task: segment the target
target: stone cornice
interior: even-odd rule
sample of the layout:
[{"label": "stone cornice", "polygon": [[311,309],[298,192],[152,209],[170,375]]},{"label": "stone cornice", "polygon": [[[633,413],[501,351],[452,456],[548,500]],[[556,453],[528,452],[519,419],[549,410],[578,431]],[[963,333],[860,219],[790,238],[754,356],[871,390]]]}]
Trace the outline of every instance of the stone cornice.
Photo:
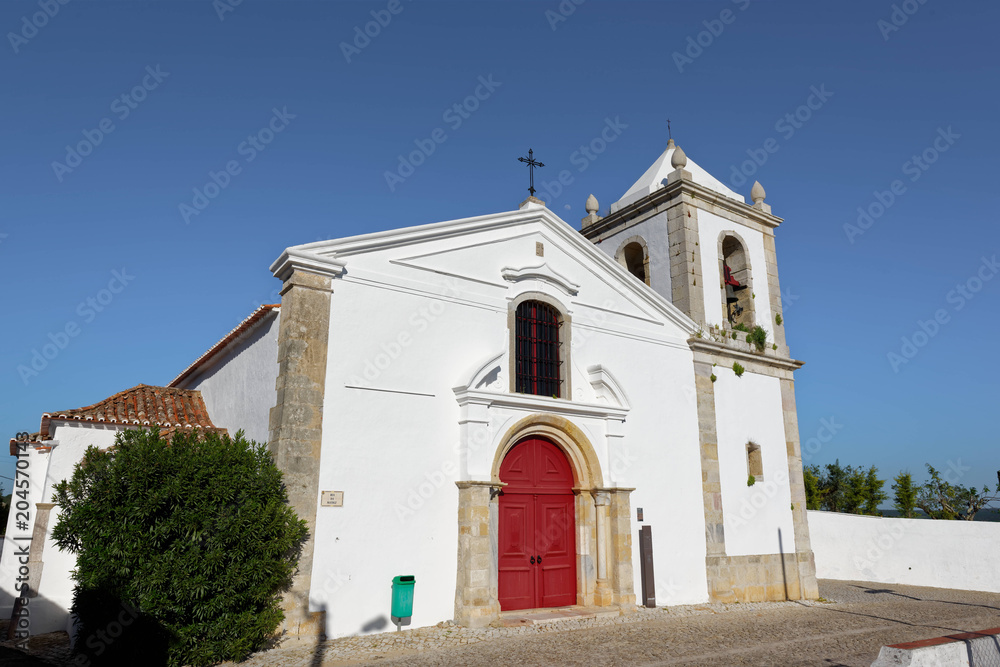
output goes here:
[{"label": "stone cornice", "polygon": [[323,276],[338,277],[344,273],[346,263],[333,257],[324,256],[311,252],[295,248],[287,248],[270,267],[272,274],[283,282],[287,280],[293,271],[302,271]]},{"label": "stone cornice", "polygon": [[778,217],[728,197],[687,179],[681,179],[669,183],[647,196],[634,202],[588,226],[582,232],[588,238],[597,237],[642,214],[648,209],[658,209],[671,200],[685,194],[693,199],[700,200],[731,212],[771,229],[776,228],[783,220]]},{"label": "stone cornice", "polygon": [[759,354],[741,351],[721,343],[701,338],[690,338],[687,343],[693,352],[701,352],[713,356],[725,357],[739,361],[745,361],[749,363],[769,366],[779,369],[789,371],[797,370],[803,366],[805,362],[797,360],[765,354]]},{"label": "stone cornice", "polygon": [[460,407],[477,403],[492,407],[508,408],[547,413],[562,416],[576,416],[609,419],[625,420],[630,409],[604,404],[583,403],[534,395],[470,390],[463,387],[453,389]]}]

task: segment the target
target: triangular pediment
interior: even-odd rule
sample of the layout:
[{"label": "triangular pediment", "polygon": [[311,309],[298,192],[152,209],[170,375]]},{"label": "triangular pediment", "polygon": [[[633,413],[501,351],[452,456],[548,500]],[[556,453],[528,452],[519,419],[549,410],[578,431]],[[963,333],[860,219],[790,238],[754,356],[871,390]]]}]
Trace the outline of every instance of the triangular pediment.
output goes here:
[{"label": "triangular pediment", "polygon": [[321,264],[328,263],[330,276],[357,275],[356,266],[368,271],[398,274],[398,267],[410,269],[407,275],[418,281],[429,273],[467,281],[470,290],[482,295],[500,296],[515,286],[520,289],[536,285],[562,295],[577,306],[596,312],[601,310],[650,322],[670,322],[688,335],[697,330],[696,324],[669,302],[639,281],[566,222],[543,206],[533,205],[520,210],[291,247],[271,266],[275,275],[285,275],[291,265],[300,265],[303,270],[322,273]]}]

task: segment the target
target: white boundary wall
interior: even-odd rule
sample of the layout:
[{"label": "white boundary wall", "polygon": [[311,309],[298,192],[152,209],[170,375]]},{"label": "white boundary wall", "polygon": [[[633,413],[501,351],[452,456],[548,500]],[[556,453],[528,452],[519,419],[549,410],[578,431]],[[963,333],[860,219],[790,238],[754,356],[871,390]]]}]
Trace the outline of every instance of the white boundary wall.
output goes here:
[{"label": "white boundary wall", "polygon": [[808,519],[818,578],[861,581],[993,592],[1000,592],[1000,523],[919,519],[883,518],[809,510]]}]

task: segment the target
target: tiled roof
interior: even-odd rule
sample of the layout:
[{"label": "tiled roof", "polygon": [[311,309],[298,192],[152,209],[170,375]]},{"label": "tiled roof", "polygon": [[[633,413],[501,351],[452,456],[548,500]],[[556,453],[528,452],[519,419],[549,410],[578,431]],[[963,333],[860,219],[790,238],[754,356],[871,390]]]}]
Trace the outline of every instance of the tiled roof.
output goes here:
[{"label": "tiled roof", "polygon": [[225,433],[227,429],[217,428],[212,422],[200,391],[145,385],[140,385],[118,393],[98,403],[86,407],[68,410],[43,413],[39,439],[44,440],[49,438],[49,425],[52,420],[60,420],[142,426],[161,426],[161,434],[166,435],[178,428],[196,428],[206,431]]},{"label": "tiled roof", "polygon": [[251,329],[269,314],[280,310],[280,304],[267,304],[259,307],[224,337],[196,360],[169,383],[167,387],[175,387],[226,347],[233,341]]}]

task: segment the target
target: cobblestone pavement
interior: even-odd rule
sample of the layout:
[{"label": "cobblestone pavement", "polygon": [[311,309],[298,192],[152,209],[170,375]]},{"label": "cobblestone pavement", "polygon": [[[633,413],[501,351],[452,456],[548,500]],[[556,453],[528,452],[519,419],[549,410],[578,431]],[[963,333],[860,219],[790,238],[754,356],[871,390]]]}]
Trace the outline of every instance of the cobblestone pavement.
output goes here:
[{"label": "cobblestone pavement", "polygon": [[245,667],[338,667],[343,665],[372,664],[383,666],[604,665],[814,665],[870,666],[882,645],[1000,626],[1000,595],[940,589],[821,580],[820,593],[828,602],[789,602],[722,605],[711,604],[645,610],[627,617],[561,622],[545,626],[472,630],[447,626],[332,640],[322,645],[291,640],[280,648],[251,657]]},{"label": "cobblestone pavement", "polygon": [[[646,610],[622,617],[563,620],[551,624],[471,630],[443,622],[436,627],[341,638],[321,643],[288,639],[281,647],[252,656],[239,667],[335,667],[364,664],[387,666],[467,666],[522,665],[526,667],[554,665],[813,665],[870,666],[882,645],[1000,626],[1000,594],[992,594],[917,587],[822,580],[819,591],[826,601],[695,605]],[[63,632],[31,639],[32,652],[51,665],[65,664],[67,638]],[[0,666],[14,654],[4,654],[0,643]]]}]

